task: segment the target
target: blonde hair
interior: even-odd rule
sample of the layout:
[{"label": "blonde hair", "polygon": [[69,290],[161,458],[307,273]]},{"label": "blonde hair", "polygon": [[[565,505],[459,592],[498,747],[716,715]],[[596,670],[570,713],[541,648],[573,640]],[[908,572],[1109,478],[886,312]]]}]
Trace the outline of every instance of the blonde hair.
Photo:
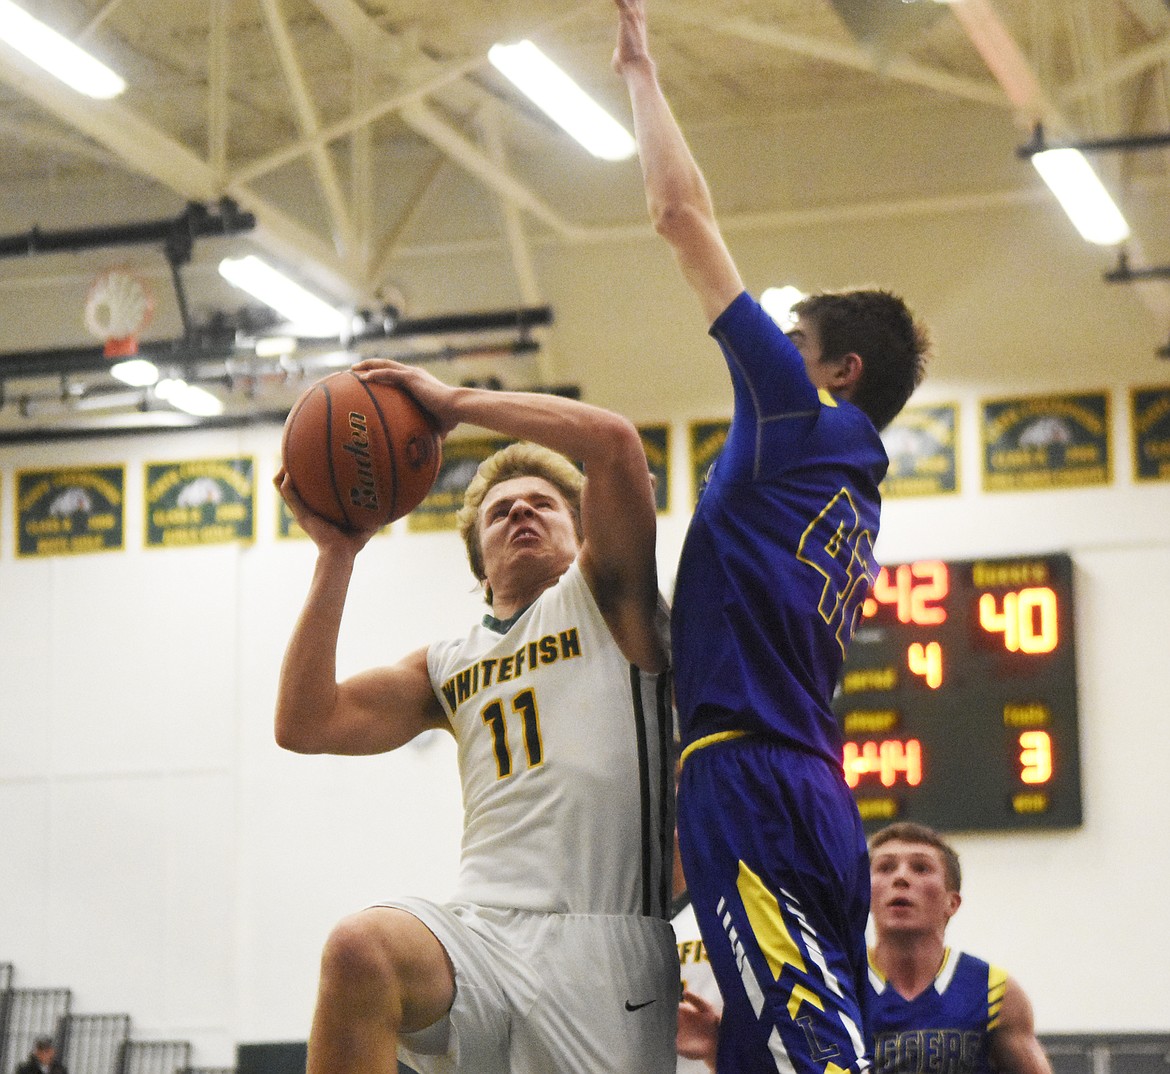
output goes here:
[{"label": "blonde hair", "polygon": [[[582,540],[581,517],[581,492],[585,477],[566,457],[545,447],[527,442],[517,442],[497,451],[482,462],[465,492],[463,504],[457,514],[458,529],[465,546],[472,571],[479,581],[486,582],[480,538],[479,510],[485,497],[492,487],[504,481],[523,476],[535,476],[546,480],[560,492],[570,508],[578,541]],[[486,587],[487,601],[492,602],[490,585]]]}]

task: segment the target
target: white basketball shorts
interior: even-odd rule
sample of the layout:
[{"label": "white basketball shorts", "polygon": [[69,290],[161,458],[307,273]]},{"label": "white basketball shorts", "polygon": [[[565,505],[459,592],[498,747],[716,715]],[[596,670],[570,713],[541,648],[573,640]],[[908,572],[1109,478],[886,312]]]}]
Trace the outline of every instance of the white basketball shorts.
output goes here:
[{"label": "white basketball shorts", "polygon": [[455,969],[456,996],[449,1014],[426,1030],[401,1036],[399,1050],[401,1060],[421,1074],[675,1074],[677,1009],[680,992],[677,950],[670,922],[650,917],[541,913],[459,904],[439,905],[420,898],[378,904],[404,910],[417,918],[441,941]]}]

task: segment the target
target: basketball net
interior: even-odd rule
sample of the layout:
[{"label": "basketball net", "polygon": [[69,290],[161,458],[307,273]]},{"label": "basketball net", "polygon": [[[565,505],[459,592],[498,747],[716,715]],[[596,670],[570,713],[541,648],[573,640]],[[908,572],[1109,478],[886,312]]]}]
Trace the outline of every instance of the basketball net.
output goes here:
[{"label": "basketball net", "polygon": [[148,282],[124,266],[104,271],[96,278],[87,295],[84,309],[86,328],[95,336],[104,341],[103,354],[108,359],[125,359],[137,355],[139,334],[150,322],[154,309],[154,298]]}]

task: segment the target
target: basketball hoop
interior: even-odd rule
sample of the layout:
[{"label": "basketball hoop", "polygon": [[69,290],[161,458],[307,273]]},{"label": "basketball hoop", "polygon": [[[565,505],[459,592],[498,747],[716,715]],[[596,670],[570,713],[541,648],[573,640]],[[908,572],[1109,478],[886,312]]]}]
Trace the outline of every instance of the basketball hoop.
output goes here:
[{"label": "basketball hoop", "polygon": [[144,279],[125,268],[112,268],[99,275],[89,290],[84,309],[86,326],[91,333],[104,341],[103,355],[107,358],[128,358],[137,354],[138,335],[150,322],[154,309],[154,299],[150,287]]}]

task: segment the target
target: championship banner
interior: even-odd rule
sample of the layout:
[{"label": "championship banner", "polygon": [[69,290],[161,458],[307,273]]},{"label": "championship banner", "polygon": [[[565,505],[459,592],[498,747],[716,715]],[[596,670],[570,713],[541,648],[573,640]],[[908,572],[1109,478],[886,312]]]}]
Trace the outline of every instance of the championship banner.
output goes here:
[{"label": "championship banner", "polygon": [[1133,471],[1134,480],[1139,482],[1158,481],[1170,481],[1170,386],[1133,389],[1130,395]]},{"label": "championship banner", "polygon": [[691,475],[694,504],[698,502],[700,492],[705,485],[708,474],[724,445],[730,426],[730,420],[692,422],[689,428],[689,467]]},{"label": "championship banner", "polygon": [[125,466],[110,466],[21,471],[16,474],[16,552],[21,557],[55,556],[119,550],[124,547],[124,506]]},{"label": "championship banner", "polygon": [[406,518],[409,532],[432,532],[457,529],[456,515],[463,502],[464,494],[480,463],[496,451],[508,445],[512,441],[502,437],[478,437],[446,440],[443,445],[440,470],[431,490],[421,503]]},{"label": "championship banner", "polygon": [[1094,393],[1007,398],[982,403],[983,491],[1015,491],[1107,485],[1112,477],[1109,395],[1103,391]]},{"label": "championship banner", "polygon": [[670,502],[670,427],[665,424],[657,425],[639,426],[638,430],[654,482],[656,510],[660,513],[668,511]]},{"label": "championship banner", "polygon": [[236,457],[147,464],[145,483],[145,546],[150,547],[179,547],[253,541],[254,535],[255,478],[253,458]]},{"label": "championship banner", "polygon": [[921,496],[955,494],[959,490],[957,450],[958,404],[907,406],[881,435],[890,463],[887,474],[880,487],[883,498],[904,498]]}]

